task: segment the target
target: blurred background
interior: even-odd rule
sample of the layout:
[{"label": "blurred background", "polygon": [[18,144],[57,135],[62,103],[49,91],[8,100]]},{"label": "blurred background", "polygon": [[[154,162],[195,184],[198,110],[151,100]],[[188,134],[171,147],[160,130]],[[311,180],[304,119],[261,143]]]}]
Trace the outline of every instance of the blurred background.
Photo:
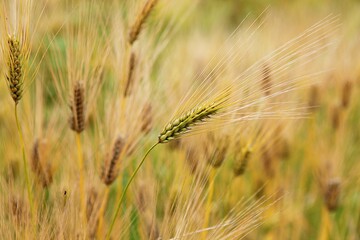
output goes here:
[{"label": "blurred background", "polygon": [[[0,81],[0,194],[0,238],[9,239],[76,239],[104,239],[123,189],[141,158],[179,108],[199,104],[195,98],[181,102],[192,90],[207,86],[223,86],[235,76],[241,76],[239,101],[252,94],[267,103],[267,86],[279,86],[290,79],[298,79],[293,90],[280,96],[279,110],[296,110],[290,117],[264,118],[200,130],[189,136],[159,146],[150,153],[126,196],[112,234],[113,239],[349,239],[360,239],[360,14],[360,1],[352,0],[211,0],[157,1],[133,42],[129,42],[129,33],[148,0],[126,1],[34,0],[29,19],[30,49],[22,101],[18,105],[23,132],[32,192],[38,209],[35,219],[30,218],[30,207],[25,190],[25,183],[18,136],[13,114],[14,105],[5,81]],[[284,66],[284,75],[276,74],[284,65],[276,65],[282,59],[266,62],[274,50],[300,35],[322,20],[326,23],[306,42],[320,47],[315,59],[288,56],[304,42],[298,41],[284,53],[294,65]],[[70,128],[73,115],[74,87],[80,80],[84,85],[85,130],[78,135],[82,145],[76,145],[74,133]],[[6,47],[9,33],[1,29],[2,49],[1,68],[3,79],[7,73]],[[85,197],[79,191],[80,172],[77,161],[80,151],[84,161]],[[262,87],[255,84],[247,71],[252,66],[261,66],[254,78],[256,83],[263,83]],[[4,15],[10,15],[11,1],[2,0]],[[80,213],[82,197],[86,200],[86,214]],[[262,115],[261,107],[248,110]],[[82,223],[82,214],[86,216],[86,223]],[[32,221],[38,228],[31,228]]]}]

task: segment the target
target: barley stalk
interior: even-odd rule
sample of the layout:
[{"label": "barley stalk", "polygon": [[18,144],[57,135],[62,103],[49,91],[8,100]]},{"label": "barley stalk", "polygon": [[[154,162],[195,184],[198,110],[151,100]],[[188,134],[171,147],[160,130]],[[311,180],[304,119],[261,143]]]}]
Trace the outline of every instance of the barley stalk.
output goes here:
[{"label": "barley stalk", "polygon": [[79,185],[80,199],[81,215],[84,221],[85,224],[86,222],[86,205],[84,181],[84,164],[82,146],[81,141],[81,137],[80,133],[76,133],[75,137],[76,137],[77,150],[78,158],[79,178]]},{"label": "barley stalk", "polygon": [[149,149],[145,154],[144,156],[135,170],[131,176],[123,191],[119,201],[113,218],[111,223],[110,227],[106,236],[106,240],[109,240],[117,217],[119,213],[123,200],[130,185],[139,170],[144,162],[147,156],[151,151],[151,150],[155,148],[159,143],[157,142],[151,147]]},{"label": "barley stalk", "polygon": [[86,224],[86,201],[85,196],[84,163],[82,146],[81,139],[81,133],[85,128],[85,92],[83,84],[81,81],[76,81],[73,90],[72,102],[70,107],[71,109],[71,116],[69,120],[70,127],[75,133],[76,142],[77,148],[78,166],[79,172],[79,182],[80,202],[81,216]]},{"label": "barley stalk", "polygon": [[14,112],[16,123],[18,133],[22,150],[22,156],[24,168],[24,172],[27,190],[30,206],[31,214],[34,219],[35,215],[35,212],[28,171],[27,167],[27,163],[25,151],[25,145],[22,133],[22,131],[18,116],[18,103],[22,97],[23,75],[22,54],[22,50],[21,45],[18,39],[14,36],[9,36],[8,43],[8,48],[9,52],[8,59],[8,73],[6,76],[7,84],[12,98],[15,104],[14,108]]},{"label": "barley stalk", "polygon": [[134,178],[144,162],[147,156],[151,151],[154,148],[160,143],[166,143],[184,134],[192,128],[197,123],[202,122],[206,119],[210,117],[218,112],[222,109],[222,105],[226,102],[228,95],[222,95],[215,100],[209,104],[205,104],[198,107],[192,109],[187,112],[169,123],[160,134],[158,138],[158,142],[153,145],[145,154],[133,173],[130,178],[124,189],[117,206],[114,216],[107,234],[105,239],[109,240],[113,228],[124,198],[129,187]]},{"label": "barley stalk", "polygon": [[104,236],[102,235],[103,231],[103,226],[104,218],[104,214],[106,207],[109,195],[109,193],[110,189],[108,185],[108,187],[106,187],[104,195],[103,200],[101,203],[101,204],[98,215],[99,221],[97,231],[97,238],[100,239]]},{"label": "barley stalk", "polygon": [[25,150],[25,145],[22,133],[22,131],[18,118],[17,105],[15,105],[15,116],[17,128],[20,140],[22,151],[22,156],[24,168],[24,172],[27,189],[28,196],[30,205],[31,214],[33,219],[35,218],[35,212],[33,200],[30,183],[29,176],[27,168],[27,164]]}]

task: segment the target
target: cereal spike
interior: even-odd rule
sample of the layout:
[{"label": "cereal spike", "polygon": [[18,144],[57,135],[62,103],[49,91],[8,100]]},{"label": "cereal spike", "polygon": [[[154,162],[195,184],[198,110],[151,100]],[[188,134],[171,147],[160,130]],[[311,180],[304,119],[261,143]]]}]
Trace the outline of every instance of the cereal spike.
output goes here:
[{"label": "cereal spike", "polygon": [[71,129],[79,133],[81,133],[85,128],[85,96],[84,91],[85,93],[84,87],[82,82],[78,81],[75,84],[73,92],[73,102],[71,106],[72,115],[70,119],[70,125]]},{"label": "cereal spike", "polygon": [[148,0],[145,4],[140,13],[140,14],[137,15],[136,19],[131,28],[129,34],[129,43],[132,44],[136,41],[140,33],[142,26],[143,25],[150,14],[154,7],[157,2],[157,0]]},{"label": "cereal spike", "polygon": [[19,41],[13,36],[8,38],[8,44],[9,49],[8,64],[8,73],[6,76],[7,82],[11,96],[16,104],[19,102],[22,97],[23,89],[22,90],[23,80],[23,73],[21,47]]}]

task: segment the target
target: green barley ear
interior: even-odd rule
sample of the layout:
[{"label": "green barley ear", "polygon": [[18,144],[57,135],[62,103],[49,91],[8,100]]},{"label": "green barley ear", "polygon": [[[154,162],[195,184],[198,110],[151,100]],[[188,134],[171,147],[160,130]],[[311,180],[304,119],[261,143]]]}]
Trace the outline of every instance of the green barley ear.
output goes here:
[{"label": "green barley ear", "polygon": [[8,73],[6,76],[7,82],[10,92],[11,96],[16,104],[19,102],[22,97],[23,90],[22,89],[23,81],[23,77],[22,56],[20,42],[14,36],[10,36],[8,40],[9,53],[8,58]]},{"label": "green barley ear", "polygon": [[208,103],[195,107],[169,122],[163,130],[158,137],[158,143],[166,143],[183,135],[192,129],[195,125],[205,121],[210,118],[214,115],[218,113],[223,108],[223,104],[226,103],[229,98],[228,92],[225,91],[225,94],[217,98],[212,102]]},{"label": "green barley ear", "polygon": [[83,83],[79,81],[77,81],[74,86],[72,99],[72,103],[70,107],[71,109],[72,115],[69,121],[70,125],[70,128],[74,131],[78,133],[81,133],[85,128],[85,91]]}]

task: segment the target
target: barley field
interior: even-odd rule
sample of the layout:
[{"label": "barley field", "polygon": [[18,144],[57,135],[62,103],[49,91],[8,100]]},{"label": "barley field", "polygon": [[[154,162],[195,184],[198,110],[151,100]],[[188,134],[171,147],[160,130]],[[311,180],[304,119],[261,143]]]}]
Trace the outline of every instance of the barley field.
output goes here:
[{"label": "barley field", "polygon": [[0,239],[147,239],[158,240],[173,239],[216,240],[249,239],[360,240],[360,2],[353,0],[252,0],[1,0],[0,11],[0,172]]}]

